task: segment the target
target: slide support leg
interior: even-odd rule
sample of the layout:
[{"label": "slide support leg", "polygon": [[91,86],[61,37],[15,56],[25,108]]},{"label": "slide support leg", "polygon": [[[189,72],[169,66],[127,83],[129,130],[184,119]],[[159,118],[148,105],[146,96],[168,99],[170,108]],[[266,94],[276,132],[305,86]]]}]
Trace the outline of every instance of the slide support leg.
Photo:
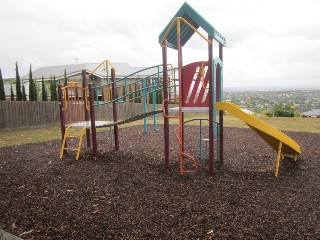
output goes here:
[{"label": "slide support leg", "polygon": [[281,157],[282,143],[280,140],[279,144],[277,158],[276,164],[275,175],[277,178],[279,169]]}]

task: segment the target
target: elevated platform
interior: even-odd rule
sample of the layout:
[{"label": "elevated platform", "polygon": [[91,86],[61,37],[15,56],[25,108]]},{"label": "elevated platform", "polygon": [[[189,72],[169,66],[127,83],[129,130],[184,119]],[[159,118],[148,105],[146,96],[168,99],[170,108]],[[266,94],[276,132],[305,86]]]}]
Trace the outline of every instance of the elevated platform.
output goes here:
[{"label": "elevated platform", "polygon": [[[78,122],[67,125],[65,126],[70,126],[74,128],[82,128],[86,127],[87,128],[91,128],[91,121],[81,121],[83,122]],[[95,121],[95,126],[98,128],[113,126],[114,124],[114,122],[108,121]]]},{"label": "elevated platform", "polygon": [[[199,112],[197,113],[204,112],[209,112],[209,107],[182,107],[182,112],[196,113]],[[179,112],[179,107],[174,107],[176,108],[170,108],[168,109],[169,113],[175,113]]]}]

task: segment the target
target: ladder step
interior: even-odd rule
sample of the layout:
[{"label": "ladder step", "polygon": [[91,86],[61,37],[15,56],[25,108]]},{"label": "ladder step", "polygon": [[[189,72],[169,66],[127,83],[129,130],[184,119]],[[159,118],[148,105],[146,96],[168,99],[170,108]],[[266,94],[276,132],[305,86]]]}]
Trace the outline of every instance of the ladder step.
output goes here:
[{"label": "ladder step", "polygon": [[[77,133],[72,132],[70,136],[69,134],[68,136],[68,130],[72,127],[70,126],[68,127],[67,127],[63,141],[62,147],[60,153],[60,159],[62,159],[64,152],[64,150],[76,151],[77,152],[76,157],[77,161],[79,159],[79,155],[81,150],[81,146],[83,135],[85,132],[86,127],[82,128],[80,135],[71,135]],[[78,148],[71,148],[65,147],[66,141],[69,138],[74,138],[79,139]]]},{"label": "ladder step", "polygon": [[68,136],[65,138],[80,138],[80,136]]},{"label": "ladder step", "polygon": [[68,150],[77,151],[79,149],[69,148],[63,148],[64,150]]}]

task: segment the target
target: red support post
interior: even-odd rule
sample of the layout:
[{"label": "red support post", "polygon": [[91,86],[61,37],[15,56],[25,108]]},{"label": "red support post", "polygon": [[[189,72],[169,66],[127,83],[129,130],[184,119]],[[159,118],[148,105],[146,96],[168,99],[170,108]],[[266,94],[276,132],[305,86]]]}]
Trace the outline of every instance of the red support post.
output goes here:
[{"label": "red support post", "polygon": [[183,107],[182,104],[183,99],[181,95],[183,91],[182,84],[182,55],[181,51],[182,49],[181,45],[180,27],[180,20],[178,20],[177,23],[177,40],[178,60],[178,69],[179,89],[179,117],[180,115],[179,122],[180,130],[179,137],[180,141],[179,148],[180,157],[179,161],[180,165],[180,175],[183,175],[183,164],[184,154],[183,156],[184,148],[184,130],[183,121],[184,123],[182,108]]},{"label": "red support post", "polygon": [[[215,87],[213,83],[213,68],[212,70],[213,62],[213,50],[212,43],[208,43],[208,70],[207,74],[209,75],[209,80],[208,78],[209,84],[209,91],[208,95],[209,99],[209,174],[213,176],[215,171],[214,166],[214,113],[213,94],[215,89],[213,88]],[[210,36],[208,36],[208,39],[212,42],[213,38]]]},{"label": "red support post", "polygon": [[[220,140],[220,151],[219,149],[220,157],[220,162],[222,165],[224,158],[224,142],[223,123],[223,111],[220,110],[219,112],[219,116],[220,134],[219,138]],[[223,63],[223,46],[220,42],[219,44],[219,57]],[[222,100],[221,95],[220,88],[222,92],[223,90],[223,86],[221,86],[222,82],[221,76],[222,78],[221,71],[218,72],[220,72],[219,79],[220,87],[219,91],[220,93],[220,97],[219,101]],[[221,67],[223,67],[222,65]]]},{"label": "red support post", "polygon": [[[89,121],[90,118],[89,117],[88,107],[87,104],[88,104],[87,99],[87,95],[86,97],[87,91],[86,92],[87,87],[86,74],[86,70],[82,70],[82,76],[83,80],[82,84],[83,92],[82,90],[84,105],[85,121]],[[86,129],[87,147],[89,148],[91,147],[90,130],[89,128]]]},{"label": "red support post", "polygon": [[[116,101],[115,101],[117,97],[116,96],[116,90],[114,80],[115,82],[115,69],[113,68],[111,68],[111,76],[112,90],[113,110],[113,114],[114,122],[117,122],[117,106]],[[114,134],[115,146],[115,150],[119,150],[119,138],[118,127],[116,124],[114,127]]]},{"label": "red support post", "polygon": [[93,157],[97,157],[97,138],[96,131],[95,120],[94,103],[94,95],[92,87],[92,83],[90,83],[88,87],[89,91],[89,96],[90,114],[91,123],[92,139],[92,151]]},{"label": "red support post", "polygon": [[[64,101],[63,96],[62,85],[58,85],[58,97],[59,103],[60,119],[61,133],[61,137],[62,137],[61,141],[63,141],[65,133],[66,128],[65,127],[65,118],[63,108]],[[67,147],[67,141],[65,144],[65,148],[68,148]],[[65,154],[67,150],[65,149],[64,152]]]},{"label": "red support post", "polygon": [[[164,101],[164,111],[165,111],[163,116],[164,118],[164,132],[165,158],[165,166],[168,167],[169,167],[169,150],[170,150],[169,146],[170,142],[169,137],[169,118],[165,117],[168,116],[168,101]],[[168,82],[167,63],[167,46],[165,45],[163,46],[162,47],[163,69],[163,100],[165,100],[169,98],[168,95],[168,85],[167,80]]]},{"label": "red support post", "polygon": [[[180,79],[181,91],[179,94],[179,104],[181,112],[180,114],[181,118],[180,117],[182,125],[181,126],[181,136],[182,148],[182,152],[186,151],[185,150],[184,141],[185,137],[184,126],[184,112],[182,111],[182,107],[184,107],[183,99],[185,99],[184,94],[184,90],[183,92],[184,87],[184,83],[183,68],[183,60],[182,47],[180,43],[179,43],[180,48],[179,49],[181,50],[178,50],[178,58],[179,58],[178,62],[180,62],[181,70]],[[180,38],[180,33],[179,35],[179,40]],[[181,106],[180,104],[181,101]],[[180,42],[180,40],[178,41]]]}]

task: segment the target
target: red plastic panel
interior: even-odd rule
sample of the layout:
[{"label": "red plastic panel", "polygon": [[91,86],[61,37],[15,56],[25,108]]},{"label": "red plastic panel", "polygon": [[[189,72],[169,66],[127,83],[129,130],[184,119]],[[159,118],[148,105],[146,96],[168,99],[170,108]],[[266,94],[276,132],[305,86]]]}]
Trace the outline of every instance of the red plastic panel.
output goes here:
[{"label": "red plastic panel", "polygon": [[208,67],[208,62],[196,62],[187,65],[182,68],[182,82],[183,80],[182,87],[183,94],[182,99],[182,107],[209,107],[209,86],[208,81],[209,77],[207,73]]}]

